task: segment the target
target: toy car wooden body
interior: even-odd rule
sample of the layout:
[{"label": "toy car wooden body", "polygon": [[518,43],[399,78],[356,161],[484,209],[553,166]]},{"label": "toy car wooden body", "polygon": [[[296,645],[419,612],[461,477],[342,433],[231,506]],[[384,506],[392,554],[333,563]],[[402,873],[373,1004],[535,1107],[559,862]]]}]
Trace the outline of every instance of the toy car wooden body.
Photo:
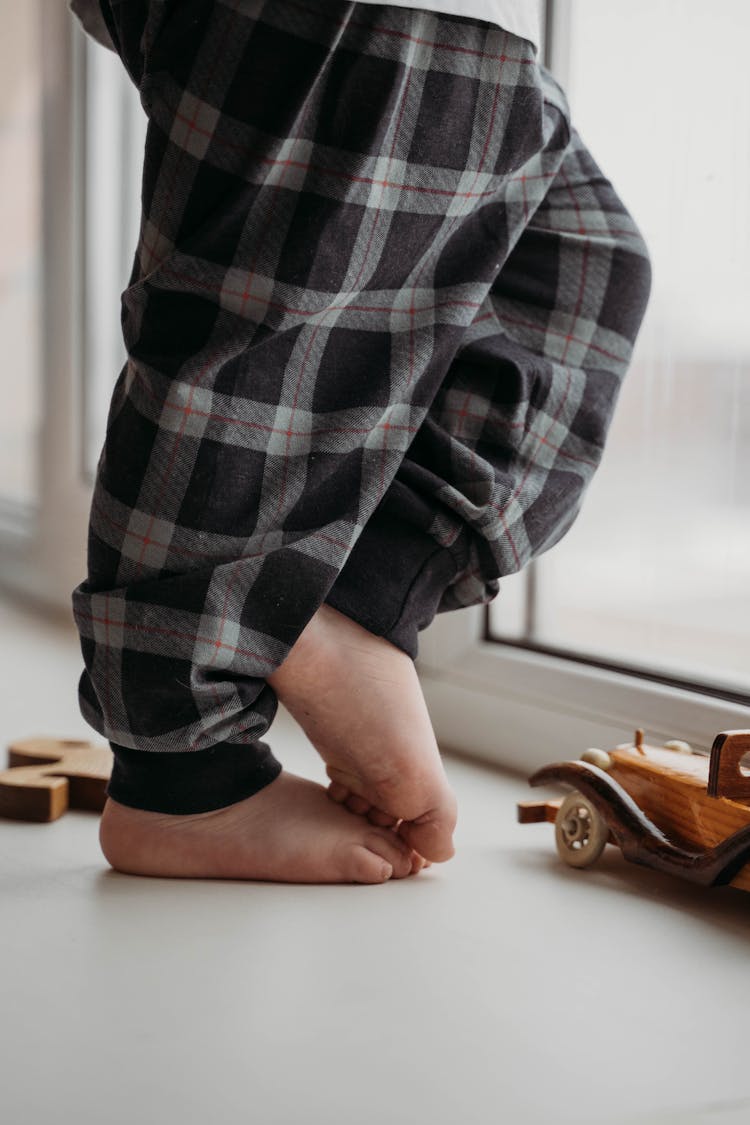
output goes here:
[{"label": "toy car wooden body", "polygon": [[741,764],[745,754],[750,762],[750,731],[727,731],[716,736],[710,756],[692,752],[685,742],[672,742],[660,747],[644,744],[642,731],[637,731],[633,744],[624,744],[611,751],[591,750],[584,753],[582,760],[555,763],[538,770],[529,780],[533,787],[561,782],[574,788],[565,799],[518,803],[519,822],[554,821],[557,849],[562,858],[572,866],[585,867],[596,861],[607,842],[617,844],[627,860],[681,876],[704,886],[729,884],[750,892],[750,771]]}]

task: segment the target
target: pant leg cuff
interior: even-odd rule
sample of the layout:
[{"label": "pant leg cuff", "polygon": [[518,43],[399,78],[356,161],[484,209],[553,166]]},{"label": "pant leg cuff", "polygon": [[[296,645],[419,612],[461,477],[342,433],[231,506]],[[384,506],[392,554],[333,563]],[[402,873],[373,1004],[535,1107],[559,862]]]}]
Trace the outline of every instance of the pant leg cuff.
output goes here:
[{"label": "pant leg cuff", "polygon": [[326,598],[326,603],[357,622],[374,634],[385,638],[415,659],[418,651],[418,632],[433,620],[444,592],[466,560],[465,540],[461,537],[449,548],[442,546],[427,532],[400,516],[385,504],[381,504],[365,527]]},{"label": "pant leg cuff", "polygon": [[256,793],[276,779],[282,768],[266,744],[259,742],[251,746],[222,744],[200,751],[166,752],[142,751],[110,743],[114,754],[113,770],[106,792],[113,800],[133,808],[176,815],[183,815],[212,811],[238,802]]}]

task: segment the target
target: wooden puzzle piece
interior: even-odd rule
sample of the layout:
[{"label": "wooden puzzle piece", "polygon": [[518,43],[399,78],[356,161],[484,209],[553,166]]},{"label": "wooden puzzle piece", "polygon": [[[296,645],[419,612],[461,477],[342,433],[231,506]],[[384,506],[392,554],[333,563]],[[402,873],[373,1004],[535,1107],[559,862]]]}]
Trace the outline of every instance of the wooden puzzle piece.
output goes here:
[{"label": "wooden puzzle piece", "polygon": [[72,740],[37,737],[20,740],[9,746],[9,768],[0,773],[0,816],[24,821],[47,822],[58,819],[70,807],[102,812],[106,799],[106,786],[111,775],[113,755],[109,747],[84,740]]}]

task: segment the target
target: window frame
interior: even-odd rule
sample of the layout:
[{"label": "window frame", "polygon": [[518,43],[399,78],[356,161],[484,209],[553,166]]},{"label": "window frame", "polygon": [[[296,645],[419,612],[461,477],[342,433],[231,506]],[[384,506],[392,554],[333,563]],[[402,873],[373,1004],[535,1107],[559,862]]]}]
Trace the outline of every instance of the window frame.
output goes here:
[{"label": "window frame", "polygon": [[602,667],[518,645],[485,639],[485,607],[480,606],[459,612],[440,614],[421,637],[417,668],[440,746],[515,771],[526,772],[554,760],[578,755],[589,746],[609,748],[631,739],[635,728],[643,728],[651,740],[686,739],[694,748],[708,752],[719,731],[750,728],[750,708],[739,702]]}]

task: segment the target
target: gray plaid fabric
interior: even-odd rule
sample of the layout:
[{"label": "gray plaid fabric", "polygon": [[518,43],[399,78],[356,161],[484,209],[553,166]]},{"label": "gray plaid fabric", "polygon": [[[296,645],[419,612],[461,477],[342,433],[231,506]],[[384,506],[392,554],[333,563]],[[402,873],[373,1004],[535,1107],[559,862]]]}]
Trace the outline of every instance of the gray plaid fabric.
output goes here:
[{"label": "gray plaid fabric", "polygon": [[566,98],[526,42],[486,22],[422,10],[330,0],[108,0],[102,14],[148,115],[141,232],[130,283],[122,298],[127,361],[115,387],[91,512],[88,577],[73,594],[86,668],[79,687],[83,714],[114,745],[116,764],[109,792],[124,803],[174,812],[199,811],[240,799],[272,780],[280,768],[261,738],[273,717],[276,699],[266,681],[324,600],[415,655],[417,632],[439,611],[488,602],[499,580],[557,541],[572,523],[597,464],[648,295],[650,271],[646,248],[634,223],[571,125]]}]

